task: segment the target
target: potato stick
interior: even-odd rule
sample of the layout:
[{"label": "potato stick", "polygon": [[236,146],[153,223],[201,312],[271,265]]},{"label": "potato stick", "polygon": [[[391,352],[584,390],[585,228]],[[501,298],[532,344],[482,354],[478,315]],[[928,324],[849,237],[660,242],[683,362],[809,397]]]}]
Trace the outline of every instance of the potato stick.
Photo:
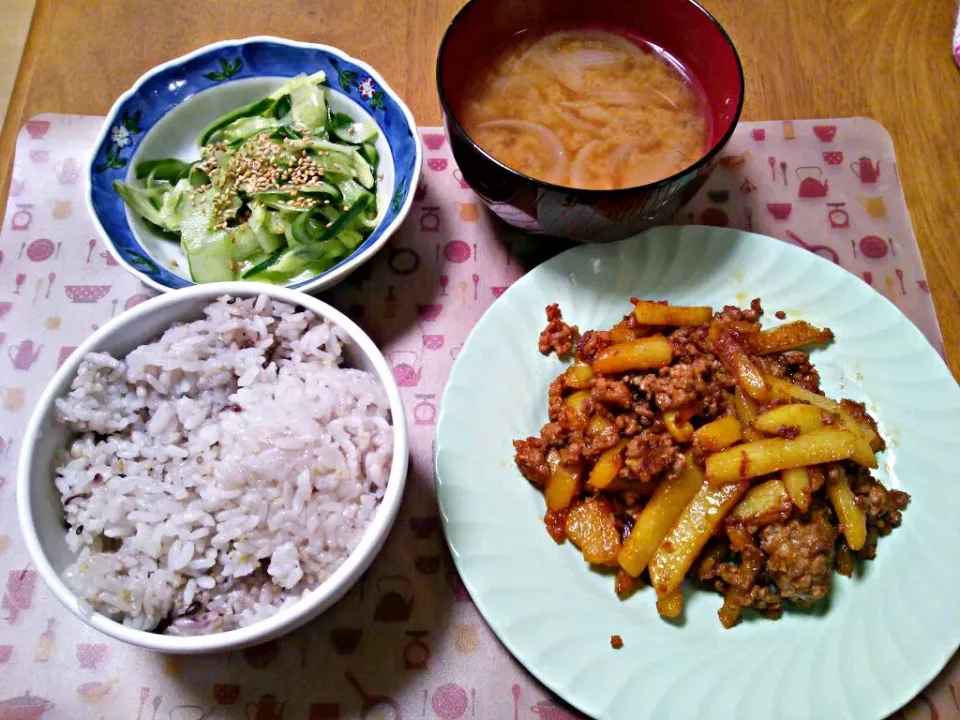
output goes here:
[{"label": "potato stick", "polygon": [[578,361],[570,365],[565,372],[565,381],[567,386],[580,390],[584,390],[588,388],[594,374],[590,365],[586,362]]},{"label": "potato stick", "polygon": [[652,334],[654,328],[650,326],[637,326],[635,322],[631,323],[632,315],[623,318],[608,331],[611,340],[615,343],[621,343],[641,338]]},{"label": "potato stick", "polygon": [[851,432],[835,427],[826,427],[801,435],[794,439],[771,438],[738,445],[709,456],[706,460],[706,476],[709,483],[716,485],[743,481],[751,478],[786,469],[842,460],[850,458],[856,450],[857,438]]},{"label": "potato stick", "polygon": [[711,319],[713,312],[711,307],[699,306],[672,306],[654,302],[640,300],[634,307],[634,315],[638,323],[645,325],[688,326],[700,325],[707,322]]},{"label": "potato stick", "polygon": [[720,332],[717,338],[712,344],[713,351],[717,358],[723,366],[736,380],[738,387],[742,388],[746,394],[755,400],[765,404],[770,398],[770,387],[765,379],[744,348],[732,334]]},{"label": "potato stick", "polygon": [[737,388],[734,395],[734,409],[743,429],[742,434],[742,438],[744,442],[754,441],[764,438],[763,434],[753,429],[752,424],[757,414],[757,409],[756,402],[744,393],[742,389]]},{"label": "potato stick", "polygon": [[792,503],[783,482],[779,479],[772,479],[752,487],[731,512],[729,518],[750,525],[760,526],[786,519],[792,510]]},{"label": "potato stick", "polygon": [[595,437],[609,430],[614,427],[614,423],[612,421],[601,415],[593,415],[588,423],[587,430],[588,435]]},{"label": "potato stick", "polygon": [[728,447],[740,441],[742,436],[742,430],[739,420],[731,415],[717,419],[698,428],[693,434],[693,443],[703,452],[714,452]]},{"label": "potato stick", "polygon": [[811,481],[809,469],[805,467],[793,468],[784,470],[781,476],[786,490],[793,504],[802,512],[806,512],[809,508],[811,500]]},{"label": "potato stick", "polygon": [[826,488],[827,494],[837,514],[843,533],[848,545],[852,550],[857,551],[863,548],[866,538],[866,517],[864,511],[856,504],[856,497],[850,487],[845,473],[841,467],[835,466],[827,473]]},{"label": "potato stick", "polygon": [[671,361],[673,356],[672,347],[667,339],[661,335],[655,335],[649,337],[611,345],[600,351],[593,360],[593,368],[595,372],[603,374],[619,373],[631,370],[642,370],[658,368],[668,365]]},{"label": "potato stick", "polygon": [[669,433],[676,442],[688,442],[694,433],[694,429],[689,420],[690,415],[679,409],[675,410],[666,411],[663,416],[663,421]]},{"label": "potato stick", "polygon": [[574,506],[569,512],[565,525],[565,534],[581,551],[585,561],[592,564],[616,566],[616,559],[622,546],[613,510],[605,500],[592,498]]},{"label": "potato stick", "polygon": [[658,597],[656,603],[657,610],[660,616],[665,618],[674,619],[678,617],[682,614],[684,606],[682,587],[677,587],[675,590],[666,596]]},{"label": "potato stick", "polygon": [[605,489],[613,483],[624,464],[623,453],[628,441],[621,440],[618,444],[602,453],[591,470],[588,481],[589,485],[596,489]]},{"label": "potato stick", "polygon": [[651,558],[649,568],[652,585],[659,597],[667,596],[677,589],[698,555],[724,517],[746,492],[746,484],[730,484],[714,487],[704,483],[684,510]]},{"label": "potato stick", "polygon": [[756,402],[750,397],[746,395],[742,389],[738,387],[735,392],[734,397],[734,406],[736,414],[741,423],[744,428],[750,427],[757,416],[757,409]]},{"label": "potato stick", "polygon": [[589,392],[581,390],[573,393],[565,398],[564,399],[564,403],[572,410],[579,415],[584,415],[584,405],[591,397]]},{"label": "potato stick", "polygon": [[838,402],[808,390],[783,379],[767,376],[766,379],[770,386],[773,398],[785,400],[799,400],[821,408],[839,417],[841,426],[856,436],[857,440],[857,449],[852,458],[858,464],[871,468],[877,468],[878,464],[872,445],[875,434],[872,430],[856,422],[842,407]]},{"label": "potato stick", "polygon": [[763,432],[771,434],[777,434],[784,428],[796,428],[798,433],[808,432],[823,427],[825,423],[824,418],[827,413],[822,409],[815,406],[801,403],[794,403],[778,407],[758,415],[754,421],[753,427]]},{"label": "potato stick", "polygon": [[704,478],[701,470],[688,459],[687,465],[680,475],[666,480],[659,485],[637,519],[621,550],[618,560],[621,567],[633,577],[639,576],[646,567],[651,557],[680,514],[703,485]]},{"label": "potato stick", "polygon": [[753,348],[756,354],[763,355],[792,349],[814,344],[823,344],[832,341],[834,337],[833,332],[828,328],[821,329],[801,320],[782,325],[778,327],[759,332],[753,341]]},{"label": "potato stick", "polygon": [[552,472],[544,489],[544,494],[548,510],[555,512],[567,508],[579,492],[580,488],[582,471],[579,467],[567,465],[562,463],[551,464]]}]

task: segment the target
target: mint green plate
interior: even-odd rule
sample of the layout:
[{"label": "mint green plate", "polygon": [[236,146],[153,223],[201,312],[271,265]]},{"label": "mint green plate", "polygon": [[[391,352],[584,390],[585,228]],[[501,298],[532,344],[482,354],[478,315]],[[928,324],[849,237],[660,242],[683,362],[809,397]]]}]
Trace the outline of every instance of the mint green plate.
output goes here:
[{"label": "mint green plate", "polygon": [[[550,689],[590,716],[605,719],[830,720],[883,718],[914,697],[948,661],[960,642],[960,390],[938,354],[907,318],[861,280],[815,255],[768,237],[726,229],[664,226],[615,244],[579,246],[535,268],[500,297],[478,323],[457,358],[443,397],[436,444],[437,485],[444,528],[456,565],[478,608],[508,649]],[[719,595],[688,588],[684,622],[673,624],[659,619],[649,587],[623,603],[614,596],[612,578],[589,570],[571,544],[555,545],[543,528],[544,499],[521,476],[513,464],[511,440],[537,433],[546,416],[546,391],[562,364],[536,351],[546,304],[559,301],[565,320],[584,329],[608,327],[623,315],[630,295],[680,304],[743,305],[760,296],[771,324],[776,309],[834,330],[837,342],[813,355],[828,395],[866,401],[890,447],[881,459],[880,480],[913,495],[901,527],[879,543],[878,555],[858,578],[836,577],[828,609],[787,613],[780,621],[748,620],[727,631],[718,622]],[[613,633],[624,638],[621,651],[610,649]]]}]

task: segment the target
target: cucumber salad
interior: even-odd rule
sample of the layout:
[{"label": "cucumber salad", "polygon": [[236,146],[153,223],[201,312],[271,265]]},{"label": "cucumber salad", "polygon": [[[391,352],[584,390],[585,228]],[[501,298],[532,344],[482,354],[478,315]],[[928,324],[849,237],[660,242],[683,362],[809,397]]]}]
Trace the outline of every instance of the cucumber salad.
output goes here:
[{"label": "cucumber salad", "polygon": [[322,86],[325,73],[295,77],[271,95],[230,112],[210,124],[199,137],[200,159],[190,163],[173,158],[139,162],[135,168],[136,183],[114,182],[114,188],[130,209],[160,232],[180,241],[193,281],[199,283],[243,278],[283,285],[320,274],[351,254],[376,227],[378,214],[376,196],[378,154],[374,146],[377,128],[330,109]]}]

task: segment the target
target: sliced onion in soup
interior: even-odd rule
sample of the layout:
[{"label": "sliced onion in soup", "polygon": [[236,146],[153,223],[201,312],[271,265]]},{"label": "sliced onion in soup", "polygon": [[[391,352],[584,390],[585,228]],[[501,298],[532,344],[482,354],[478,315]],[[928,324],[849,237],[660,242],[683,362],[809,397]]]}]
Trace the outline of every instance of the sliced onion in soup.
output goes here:
[{"label": "sliced onion in soup", "polygon": [[478,125],[477,131],[502,131],[515,132],[535,137],[543,147],[544,153],[543,157],[548,168],[543,178],[548,182],[555,183],[562,183],[567,173],[568,160],[562,143],[555,133],[545,126],[531,121],[511,119],[504,119],[485,122]]}]

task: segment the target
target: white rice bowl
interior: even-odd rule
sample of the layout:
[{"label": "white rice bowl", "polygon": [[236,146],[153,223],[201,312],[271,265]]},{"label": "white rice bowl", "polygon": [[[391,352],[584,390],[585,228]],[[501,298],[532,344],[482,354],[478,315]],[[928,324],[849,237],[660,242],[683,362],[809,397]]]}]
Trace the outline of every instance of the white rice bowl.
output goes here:
[{"label": "white rice bowl", "polygon": [[[347,320],[335,324],[317,314],[248,290],[245,298],[222,297],[205,305],[202,319],[173,324],[160,336],[125,353],[87,352],[61,380],[64,390],[47,399],[46,419],[34,417],[26,439],[45,421],[61,426],[61,443],[49,453],[69,563],[61,557],[55,592],[95,625],[107,619],[124,627],[113,635],[150,635],[157,649],[215,649],[205,639],[241,635],[230,647],[261,640],[260,627],[272,637],[305,621],[301,599],[328,588],[320,610],[334,602],[358,577],[382,543],[399,506],[399,494],[381,508],[399,465],[406,469],[406,437],[397,389],[381,356],[375,358],[375,371],[341,365],[352,341],[344,326],[363,334]],[[46,581],[46,539],[33,542],[35,508],[29,508],[32,487],[20,507],[25,536]],[[337,575],[343,576],[332,591],[325,584]],[[21,485],[30,460],[21,458]],[[377,524],[376,538],[367,538],[372,524]],[[36,461],[25,478],[37,472]]]}]

